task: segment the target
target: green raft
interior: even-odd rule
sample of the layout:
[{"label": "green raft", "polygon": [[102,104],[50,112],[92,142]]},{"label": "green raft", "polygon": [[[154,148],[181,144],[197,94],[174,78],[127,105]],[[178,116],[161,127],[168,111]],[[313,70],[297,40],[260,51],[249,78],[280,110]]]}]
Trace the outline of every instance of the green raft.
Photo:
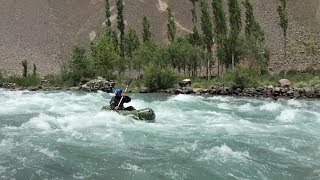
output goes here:
[{"label": "green raft", "polygon": [[126,111],[128,110],[121,110],[117,111],[115,110],[111,110],[109,105],[107,106],[103,106],[102,110],[109,111],[115,111],[122,115],[127,116],[132,116],[134,119],[149,122],[155,122],[155,115],[154,111],[150,108],[146,108],[138,110]]}]

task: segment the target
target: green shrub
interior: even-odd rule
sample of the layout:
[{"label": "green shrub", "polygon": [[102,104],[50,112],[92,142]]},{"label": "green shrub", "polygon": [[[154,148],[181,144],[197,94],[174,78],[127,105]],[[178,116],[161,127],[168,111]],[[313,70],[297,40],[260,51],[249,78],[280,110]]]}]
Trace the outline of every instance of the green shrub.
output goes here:
[{"label": "green shrub", "polygon": [[63,80],[62,75],[54,75],[51,74],[44,76],[44,79],[48,81],[48,83],[46,84],[44,84],[44,86],[48,86],[59,87],[66,85],[67,85],[65,81]]},{"label": "green shrub", "polygon": [[91,78],[95,76],[90,59],[88,59],[85,53],[86,53],[84,48],[76,46],[73,50],[72,60],[67,63],[69,64],[65,64],[61,72],[61,77],[63,81],[70,85],[76,85],[80,82],[81,78]]},{"label": "green shrub", "polygon": [[38,76],[28,75],[26,77],[12,76],[8,77],[6,81],[11,83],[15,83],[20,86],[25,87],[35,86],[39,85],[39,84],[41,80]]},{"label": "green shrub", "polygon": [[145,71],[143,78],[146,86],[147,87],[152,90],[156,90],[165,89],[173,87],[176,83],[178,79],[178,77],[175,73],[170,70],[166,68],[160,68],[157,66],[153,65],[149,65],[145,70]]},{"label": "green shrub", "polygon": [[220,84],[224,85],[231,86],[234,88],[239,88],[243,89],[247,87],[256,87],[260,85],[261,85],[260,80],[263,79],[262,76],[261,71],[259,70],[247,68],[237,68],[231,71],[230,71],[224,76],[217,78],[214,80],[216,84]]}]

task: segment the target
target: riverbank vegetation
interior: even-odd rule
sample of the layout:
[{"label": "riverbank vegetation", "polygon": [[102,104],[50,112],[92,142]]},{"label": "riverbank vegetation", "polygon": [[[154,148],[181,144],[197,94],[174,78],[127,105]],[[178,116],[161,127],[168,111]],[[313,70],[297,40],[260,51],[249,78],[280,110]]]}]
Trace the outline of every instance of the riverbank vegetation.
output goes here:
[{"label": "riverbank vegetation", "polygon": [[[159,44],[154,41],[150,26],[149,18],[145,16],[141,19],[142,33],[138,32],[134,29],[125,25],[123,16],[124,4],[122,0],[116,0],[117,16],[117,26],[113,27],[110,18],[110,11],[109,0],[106,0],[106,28],[96,39],[91,42],[90,50],[86,50],[80,46],[75,46],[70,60],[63,64],[59,75],[48,75],[41,79],[36,72],[36,66],[33,64],[33,74],[28,73],[28,61],[22,61],[23,76],[14,76],[3,78],[0,73],[0,81],[15,83],[25,87],[39,85],[44,79],[48,86],[76,86],[87,79],[99,76],[118,81],[120,85],[129,78],[135,78],[135,86],[140,87],[145,86],[154,90],[170,88],[177,85],[178,81],[187,77],[193,80],[193,86],[207,88],[214,84],[239,87],[252,87],[276,85],[279,79],[288,78],[296,87],[307,86],[320,86],[319,71],[311,70],[286,72],[275,75],[270,75],[268,70],[269,52],[265,42],[264,31],[255,19],[251,0],[245,0],[242,4],[235,0],[229,0],[226,9],[221,0],[212,0],[209,4],[205,0],[197,1],[192,0],[193,7],[191,11],[192,15],[193,29],[190,33],[178,36],[177,29],[173,13],[169,7],[167,11],[167,25],[168,45]],[[279,14],[282,28],[285,20],[284,34],[286,37],[286,29],[289,21],[283,15],[286,10],[285,0],[281,0]],[[196,8],[200,8],[200,17],[199,19]],[[286,51],[286,42],[284,42],[284,48]]]}]

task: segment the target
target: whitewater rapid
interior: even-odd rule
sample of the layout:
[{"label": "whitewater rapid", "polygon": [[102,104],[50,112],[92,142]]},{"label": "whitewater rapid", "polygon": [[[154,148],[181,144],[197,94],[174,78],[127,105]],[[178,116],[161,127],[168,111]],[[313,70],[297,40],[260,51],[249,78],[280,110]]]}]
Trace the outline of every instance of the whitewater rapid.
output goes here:
[{"label": "whitewater rapid", "polygon": [[156,123],[148,123],[120,115],[114,112],[107,112],[101,111],[102,106],[108,104],[113,94],[101,92],[95,93],[81,93],[61,91],[51,92],[7,91],[0,89],[0,179],[113,179],[270,179],[320,179],[320,106],[319,101],[298,100],[285,100],[273,101],[269,99],[255,99],[215,96],[207,97],[188,95],[140,94],[130,94],[132,101],[126,105],[131,105],[138,109],[149,107],[156,111]]}]

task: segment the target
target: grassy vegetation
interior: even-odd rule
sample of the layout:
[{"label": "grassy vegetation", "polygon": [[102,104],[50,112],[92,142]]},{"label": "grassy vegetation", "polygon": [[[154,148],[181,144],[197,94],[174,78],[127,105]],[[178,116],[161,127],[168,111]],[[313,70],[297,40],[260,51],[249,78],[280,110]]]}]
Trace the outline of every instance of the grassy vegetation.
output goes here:
[{"label": "grassy vegetation", "polygon": [[[208,81],[207,78],[191,77],[193,88],[199,88],[210,89],[213,85],[226,86],[237,88],[260,87],[265,87],[271,85],[278,86],[278,80],[285,78],[290,80],[293,87],[298,88],[308,87],[315,88],[320,88],[320,71],[288,71],[285,77],[283,72],[277,75],[263,74],[254,69],[243,69],[237,68],[237,69],[230,71],[222,76],[221,77],[217,77]],[[139,79],[133,80],[130,89],[139,89],[143,87],[147,87],[154,90],[159,89],[164,89],[174,87],[178,87],[178,82],[186,77],[184,77],[174,73],[171,70],[158,68],[154,66],[150,66],[144,74],[143,78]],[[22,87],[38,86],[41,81],[40,77],[32,75],[27,75],[26,77],[14,76],[3,78],[0,73],[0,83],[1,79],[5,82],[15,83]],[[72,86],[69,81],[66,81],[67,78],[62,75],[47,75],[42,78],[47,81],[41,85],[45,87],[65,87]],[[124,89],[129,78],[125,76],[117,76],[114,80],[117,87]]]},{"label": "grassy vegetation", "polygon": [[191,78],[193,82],[192,85],[195,88],[209,88],[213,85],[237,87],[241,88],[254,87],[265,87],[271,85],[275,87],[278,86],[278,80],[285,78],[290,80],[293,87],[298,88],[307,87],[311,87],[320,88],[320,71],[289,71],[284,77],[284,73],[276,74],[278,75],[263,74],[256,70],[252,69],[236,69],[229,72],[223,76],[215,78],[209,81],[199,78]]},{"label": "grassy vegetation", "polygon": [[24,87],[28,87],[35,86],[39,85],[39,84],[41,80],[38,76],[30,75],[25,76],[27,77],[14,76],[10,76],[4,80],[6,81],[4,82],[8,82],[17,84],[19,86]]}]

